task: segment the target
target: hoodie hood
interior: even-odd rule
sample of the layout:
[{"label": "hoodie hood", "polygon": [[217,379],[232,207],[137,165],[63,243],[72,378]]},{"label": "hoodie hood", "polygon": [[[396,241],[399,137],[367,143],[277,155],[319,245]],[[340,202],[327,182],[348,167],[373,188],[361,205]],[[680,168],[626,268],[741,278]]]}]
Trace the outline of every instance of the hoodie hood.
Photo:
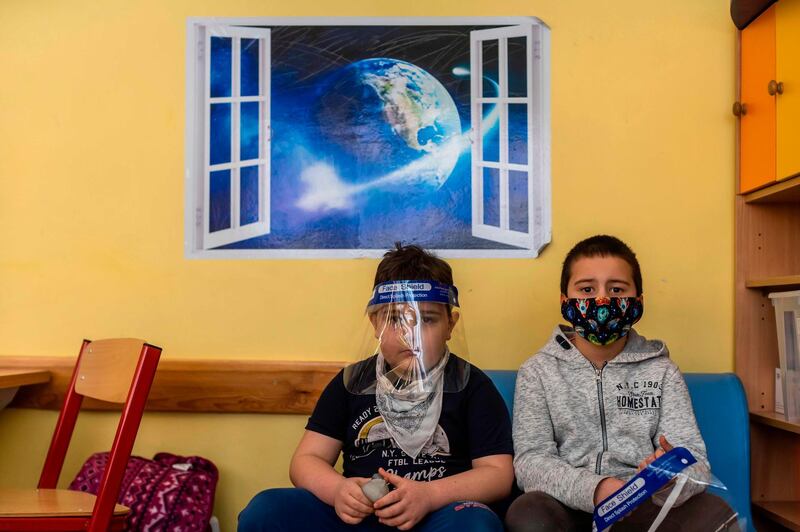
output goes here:
[{"label": "hoodie hood", "polygon": [[[632,328],[628,333],[625,347],[609,364],[637,363],[652,358],[662,356],[669,357],[669,353],[665,344],[660,340],[648,340],[639,334]],[[540,351],[541,354],[548,355],[564,361],[579,364],[584,364],[588,361],[574,345],[573,340],[575,333],[571,327],[564,325],[557,325],[554,330],[548,342]]]}]

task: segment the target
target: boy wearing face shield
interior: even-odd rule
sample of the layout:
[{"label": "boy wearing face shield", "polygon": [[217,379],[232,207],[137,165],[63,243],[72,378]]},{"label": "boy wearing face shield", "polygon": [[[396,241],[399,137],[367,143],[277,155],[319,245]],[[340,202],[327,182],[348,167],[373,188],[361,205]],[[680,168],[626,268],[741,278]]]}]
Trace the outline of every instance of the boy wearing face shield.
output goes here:
[{"label": "boy wearing face shield", "polygon": [[[705,445],[697,426],[687,388],[679,368],[670,360],[666,346],[660,340],[646,340],[631,327],[641,318],[643,310],[641,271],[635,255],[627,245],[613,236],[597,235],[580,242],[566,255],[561,276],[561,314],[572,326],[557,326],[548,344],[522,365],[517,377],[513,426],[516,479],[525,494],[514,501],[506,516],[506,527],[513,532],[591,529],[593,508],[623,486],[626,481],[674,446],[686,447],[697,460],[695,476],[708,478],[709,468]],[[720,499],[703,492],[700,483],[687,483],[658,530],[703,531],[716,529],[711,523],[724,523],[734,512]],[[672,488],[671,483],[612,527],[616,530],[649,530]]]},{"label": "boy wearing face shield", "polygon": [[[239,517],[239,530],[349,530],[366,531],[399,530],[439,531],[504,530],[500,519],[487,505],[509,496],[513,481],[511,423],[504,402],[486,375],[468,362],[461,314],[449,264],[417,247],[399,245],[385,255],[376,272],[373,292],[364,316],[366,342],[356,363],[348,365],[323,391],[292,459],[289,474],[296,488],[268,490],[257,495]],[[364,487],[376,473],[394,489],[373,502],[365,494]],[[342,453],[343,475],[333,468]]]}]

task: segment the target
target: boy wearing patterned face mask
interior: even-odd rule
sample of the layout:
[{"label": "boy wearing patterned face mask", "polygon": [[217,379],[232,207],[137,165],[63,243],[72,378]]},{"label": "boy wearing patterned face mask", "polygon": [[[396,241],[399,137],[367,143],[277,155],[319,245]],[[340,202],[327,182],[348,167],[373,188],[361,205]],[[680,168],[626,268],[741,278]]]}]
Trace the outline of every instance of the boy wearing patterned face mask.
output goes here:
[{"label": "boy wearing patterned face mask", "polygon": [[[517,378],[513,425],[515,474],[524,495],[517,499],[506,514],[506,525],[511,531],[590,530],[594,507],[623,486],[627,480],[675,445],[685,447],[696,457],[700,476],[707,476],[709,469],[705,446],[697,426],[686,385],[677,366],[668,358],[668,350],[662,341],[645,339],[631,328],[643,314],[642,279],[637,257],[627,245],[613,236],[597,235],[578,243],[565,257],[561,279],[561,316],[573,326],[557,326],[548,344],[522,365]],[[707,522],[733,513],[722,500],[702,491],[694,482],[684,490],[660,530],[706,530]],[[669,486],[614,525],[614,530],[648,530],[670,490]]]}]

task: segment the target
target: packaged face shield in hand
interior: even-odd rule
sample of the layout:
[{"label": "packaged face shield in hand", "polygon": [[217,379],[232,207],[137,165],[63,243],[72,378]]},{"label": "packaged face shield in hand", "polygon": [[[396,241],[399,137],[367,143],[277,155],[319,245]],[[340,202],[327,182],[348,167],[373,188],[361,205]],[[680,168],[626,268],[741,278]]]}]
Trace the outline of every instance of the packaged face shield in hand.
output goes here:
[{"label": "packaged face shield in hand", "polygon": [[[726,487],[717,479],[713,477],[703,465],[698,462],[687,448],[677,447],[662,455],[633,477],[621,488],[596,506],[593,516],[593,531],[600,532],[610,529],[616,523],[624,519],[641,506],[651,500],[659,509],[642,530],[653,532],[657,531],[671,510],[687,502],[693,496],[707,490],[718,496],[725,497]],[[733,509],[720,512],[702,512],[703,525],[702,529],[711,531],[731,531],[746,530],[744,524]]]},{"label": "packaged face shield in hand", "polygon": [[345,389],[354,394],[375,394],[377,408],[382,417],[389,434],[406,454],[415,458],[434,435],[441,410],[442,393],[463,391],[469,376],[468,352],[464,332],[464,321],[458,303],[458,293],[456,287],[429,280],[386,281],[375,286],[365,313],[363,340],[356,363],[344,368]]}]

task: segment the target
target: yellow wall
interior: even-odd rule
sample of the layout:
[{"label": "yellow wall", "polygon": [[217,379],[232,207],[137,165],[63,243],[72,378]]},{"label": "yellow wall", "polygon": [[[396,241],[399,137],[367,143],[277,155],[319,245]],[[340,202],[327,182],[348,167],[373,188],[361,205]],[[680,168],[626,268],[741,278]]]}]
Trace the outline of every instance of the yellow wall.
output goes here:
[{"label": "yellow wall", "polygon": [[[729,109],[734,97],[735,35],[726,0],[699,2],[540,0],[433,0],[399,3],[357,0],[276,2],[227,0],[169,2],[4,0],[0,5],[0,355],[75,355],[82,337],[139,336],[165,347],[165,357],[207,357],[340,360],[368,294],[375,260],[284,261],[186,260],[183,255],[185,42],[186,16],[455,15],[535,15],[552,27],[552,100],[553,242],[537,260],[452,260],[466,313],[472,360],[482,367],[515,368],[546,339],[557,317],[559,261],[576,240],[597,232],[617,233],[637,251],[645,274],[646,312],[639,331],[668,341],[675,360],[687,371],[727,371],[732,369],[732,265],[734,121]],[[161,450],[208,456],[220,466],[222,476],[216,510],[227,530],[233,530],[237,512],[260,487],[288,484],[287,462],[305,421],[299,416],[148,414],[134,451],[145,456]],[[0,415],[0,485],[18,485],[36,480],[47,442],[31,445],[31,435],[51,432],[54,413],[8,409]],[[79,434],[63,476],[71,478],[83,458],[103,445],[108,416],[92,413],[86,423],[89,434]]]}]

